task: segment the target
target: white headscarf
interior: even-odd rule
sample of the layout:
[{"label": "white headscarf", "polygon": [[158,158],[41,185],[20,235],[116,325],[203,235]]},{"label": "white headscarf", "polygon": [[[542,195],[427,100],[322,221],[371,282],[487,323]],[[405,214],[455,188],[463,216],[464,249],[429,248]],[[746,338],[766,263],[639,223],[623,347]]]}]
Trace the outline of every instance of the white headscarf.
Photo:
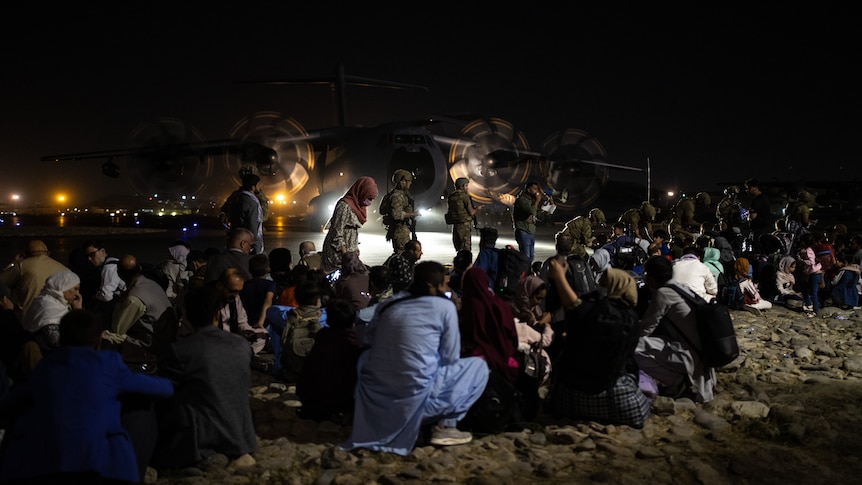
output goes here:
[{"label": "white headscarf", "polygon": [[70,305],[62,293],[80,285],[80,279],[77,274],[69,270],[63,270],[50,275],[46,280],[40,294],[35,298],[23,317],[22,325],[24,329],[30,332],[36,332],[45,325],[59,324],[60,320],[70,309]]},{"label": "white headscarf", "polygon": [[170,256],[178,263],[185,264],[187,257],[191,250],[186,246],[181,244],[177,244],[168,248]]}]

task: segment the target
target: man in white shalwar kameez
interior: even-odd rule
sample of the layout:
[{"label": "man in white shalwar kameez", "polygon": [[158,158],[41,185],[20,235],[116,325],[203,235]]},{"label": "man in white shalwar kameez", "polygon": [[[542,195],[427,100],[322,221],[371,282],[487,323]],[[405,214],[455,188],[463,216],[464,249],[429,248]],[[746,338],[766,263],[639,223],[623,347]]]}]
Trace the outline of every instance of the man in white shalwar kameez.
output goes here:
[{"label": "man in white shalwar kameez", "polygon": [[436,423],[432,429],[431,445],[455,445],[470,442],[472,434],[457,430],[456,425],[483,393],[490,374],[486,362],[478,357],[462,358],[458,315],[454,303],[446,297],[445,269],[440,263],[430,261],[416,264],[413,285],[379,305],[364,334],[364,341],[369,347],[359,358],[352,436],[339,446],[345,449],[363,448],[406,455],[415,447],[422,425]]}]

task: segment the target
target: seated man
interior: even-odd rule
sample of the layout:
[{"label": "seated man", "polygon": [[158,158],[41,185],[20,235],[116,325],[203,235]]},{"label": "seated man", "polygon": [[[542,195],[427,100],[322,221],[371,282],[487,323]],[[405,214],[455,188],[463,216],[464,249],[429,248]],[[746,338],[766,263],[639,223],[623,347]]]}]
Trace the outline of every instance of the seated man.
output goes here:
[{"label": "seated man", "polygon": [[124,349],[126,345],[131,344],[153,355],[157,355],[170,343],[175,339],[178,326],[178,319],[174,308],[164,290],[154,281],[145,276],[135,256],[127,254],[121,257],[118,266],[118,274],[125,283],[127,290],[117,301],[112,314],[111,330],[103,332],[103,338],[114,344],[119,344],[126,360],[130,363]]},{"label": "seated man", "polygon": [[[14,387],[0,405],[1,427],[6,429],[2,456],[0,460],[0,481],[6,483],[143,483],[136,454],[148,451],[135,449],[130,434],[137,431],[121,422],[122,397],[130,395],[149,398],[166,398],[174,392],[170,380],[132,372],[115,351],[99,351],[101,327],[94,314],[86,310],[74,309],[64,315],[59,323],[60,347],[42,360],[28,379]],[[241,395],[248,402],[247,386]]]},{"label": "seated man", "polygon": [[218,452],[233,458],[256,451],[257,444],[248,395],[251,384],[251,368],[252,352],[246,340],[238,335],[221,330],[218,326],[221,296],[213,284],[189,291],[185,297],[186,318],[194,330],[193,334],[179,339],[170,346],[159,366],[159,373],[175,383],[175,394],[166,407],[160,409],[159,430],[160,440],[153,463],[157,469],[188,467]]},{"label": "seated man", "polygon": [[652,298],[640,322],[640,338],[634,355],[639,368],[657,381],[660,395],[675,397],[689,396],[697,402],[708,402],[713,399],[716,377],[714,369],[703,364],[697,350],[692,345],[700,346],[700,336],[697,330],[696,318],[688,304],[678,292],[668,286],[674,285],[686,292],[693,294],[689,287],[672,279],[673,273],[672,262],[661,256],[653,256],[645,264],[645,283],[652,292]]},{"label": "seated man", "polygon": [[310,269],[320,269],[322,264],[321,255],[317,250],[313,241],[303,241],[299,247],[300,257],[298,263],[296,264],[308,267]]},{"label": "seated man", "polygon": [[356,364],[363,347],[355,328],[356,313],[349,301],[336,299],[329,302],[327,309],[327,327],[322,328],[315,336],[314,343],[302,367],[295,391],[303,404],[300,410],[303,417],[318,420],[330,419],[346,423],[351,420],[354,408],[354,391],[356,383]]},{"label": "seated man", "polygon": [[243,336],[250,344],[254,354],[260,353],[265,347],[268,340],[268,333],[265,328],[252,326],[240,297],[240,291],[244,288],[245,281],[237,268],[228,268],[223,272],[215,286],[218,290],[221,297],[221,306],[217,315],[219,326],[225,330]]},{"label": "seated man", "polygon": [[405,293],[390,298],[381,303],[374,317],[363,334],[364,342],[370,347],[359,357],[354,420],[351,437],[340,446],[347,450],[362,448],[408,455],[415,445],[423,425],[436,423],[432,431],[431,444],[440,445],[464,444],[472,440],[472,434],[458,430],[455,426],[482,394],[488,381],[489,371],[486,362],[478,357],[460,358],[461,346],[458,315],[453,302],[446,297],[445,267],[437,262],[421,262],[415,268],[413,282]]}]

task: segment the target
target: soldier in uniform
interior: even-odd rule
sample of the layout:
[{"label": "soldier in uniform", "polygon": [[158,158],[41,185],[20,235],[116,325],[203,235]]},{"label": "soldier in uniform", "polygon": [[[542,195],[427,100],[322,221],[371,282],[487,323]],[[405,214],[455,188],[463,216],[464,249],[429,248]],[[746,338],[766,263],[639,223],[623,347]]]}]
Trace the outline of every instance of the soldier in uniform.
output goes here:
[{"label": "soldier in uniform", "polygon": [[405,243],[413,238],[415,231],[415,218],[418,214],[415,211],[414,201],[408,192],[414,179],[412,173],[403,169],[397,169],[393,175],[392,180],[395,186],[390,195],[391,208],[389,215],[384,221],[387,226],[386,239],[392,241],[393,248],[396,253],[403,251]]},{"label": "soldier in uniform", "polygon": [[730,227],[736,227],[740,228],[742,221],[740,217],[741,202],[737,199],[740,192],[740,188],[734,184],[724,189],[725,197],[720,200],[716,207],[715,215],[720,223],[724,222]]},{"label": "soldier in uniform", "polygon": [[604,213],[598,208],[594,208],[589,211],[587,216],[580,215],[567,222],[563,229],[554,236],[556,240],[563,234],[571,236],[573,241],[573,245],[570,254],[582,257],[588,256],[587,248],[592,246],[593,234],[593,229],[603,227],[607,224]]},{"label": "soldier in uniform", "polygon": [[448,202],[447,223],[453,224],[452,235],[453,244],[456,252],[462,250],[471,251],[471,244],[472,230],[475,214],[478,212],[479,208],[474,207],[467,189],[469,182],[468,178],[462,177],[455,180],[455,191],[448,198]]},{"label": "soldier in uniform", "polygon": [[672,217],[668,226],[668,231],[674,241],[681,241],[688,238],[693,238],[695,233],[701,231],[702,222],[695,218],[698,211],[698,207],[709,206],[709,195],[703,192],[699,192],[694,199],[685,196],[675,205]]},{"label": "soldier in uniform", "polygon": [[648,201],[643,201],[639,207],[629,209],[622,213],[617,221],[625,224],[628,234],[652,242],[652,223],[656,216],[656,208]]}]

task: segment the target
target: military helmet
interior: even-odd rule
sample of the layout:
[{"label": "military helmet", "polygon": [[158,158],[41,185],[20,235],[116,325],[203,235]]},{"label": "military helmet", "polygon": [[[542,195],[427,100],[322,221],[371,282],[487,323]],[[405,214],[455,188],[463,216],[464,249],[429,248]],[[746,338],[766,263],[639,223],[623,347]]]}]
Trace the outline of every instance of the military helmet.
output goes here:
[{"label": "military helmet", "polygon": [[401,182],[402,180],[413,181],[413,177],[412,173],[403,169],[399,169],[394,172],[392,179],[393,183],[397,184]]},{"label": "military helmet", "polygon": [[701,201],[706,205],[710,205],[711,203],[711,198],[708,193],[704,192],[698,192],[696,195],[696,200],[700,200]]},{"label": "military helmet", "polygon": [[735,185],[731,185],[724,189],[724,194],[728,196],[733,196],[737,195],[741,192],[739,187]]},{"label": "military helmet", "polygon": [[812,193],[806,190],[803,190],[798,193],[797,200],[806,204],[809,205],[815,202],[816,198],[815,194]]},{"label": "military helmet", "polygon": [[601,209],[597,208],[593,208],[588,212],[588,217],[591,223],[599,224],[603,226],[606,224],[606,220],[605,215]]},{"label": "military helmet", "polygon": [[656,210],[654,206],[648,201],[643,201],[640,207],[641,214],[645,216],[647,220],[651,221],[655,219],[656,215]]}]

